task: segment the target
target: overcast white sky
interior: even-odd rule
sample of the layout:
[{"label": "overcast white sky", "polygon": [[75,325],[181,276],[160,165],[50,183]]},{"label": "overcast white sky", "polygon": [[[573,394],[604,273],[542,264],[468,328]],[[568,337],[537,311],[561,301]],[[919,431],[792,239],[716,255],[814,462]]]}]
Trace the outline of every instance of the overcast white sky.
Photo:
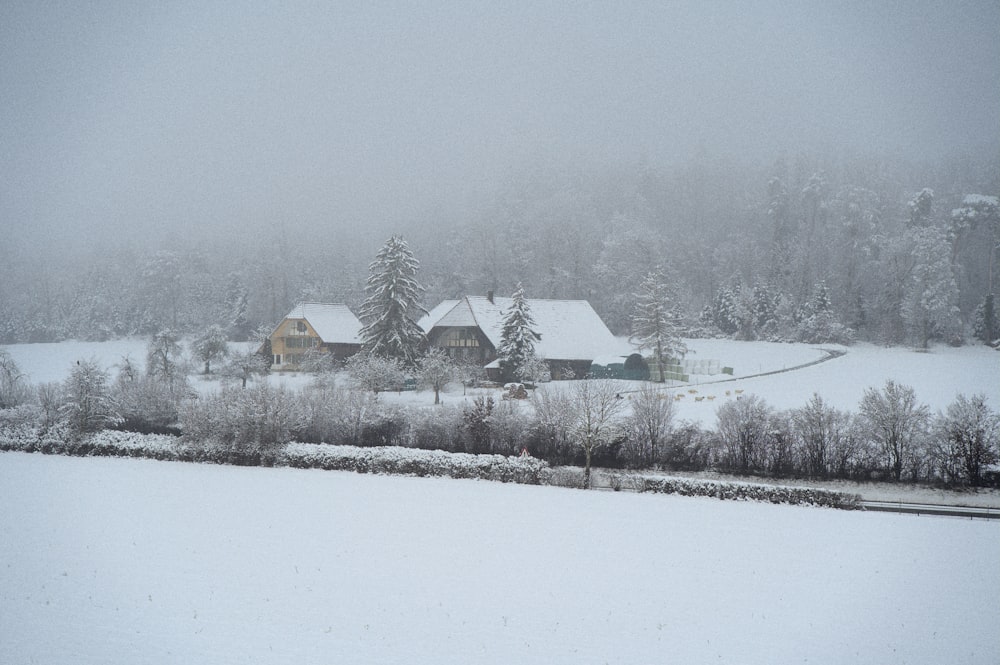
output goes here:
[{"label": "overcast white sky", "polygon": [[418,216],[427,204],[490,188],[501,174],[540,155],[589,160],[642,157],[660,165],[685,160],[700,148],[713,155],[767,161],[784,152],[844,150],[930,158],[952,148],[998,143],[1000,133],[1000,2],[920,1],[515,3],[431,2],[53,2],[8,0],[0,5],[0,231],[24,237],[156,237],[165,229],[254,227],[273,220],[325,229],[400,222]]}]

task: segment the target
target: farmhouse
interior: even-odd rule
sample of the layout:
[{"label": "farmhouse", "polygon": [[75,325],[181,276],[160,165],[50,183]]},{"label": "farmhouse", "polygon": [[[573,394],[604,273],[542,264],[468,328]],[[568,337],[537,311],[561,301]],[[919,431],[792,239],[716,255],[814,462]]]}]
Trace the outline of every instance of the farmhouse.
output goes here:
[{"label": "farmhouse", "polygon": [[[535,323],[533,328],[540,338],[535,344],[535,353],[545,359],[554,379],[586,376],[594,358],[612,353],[620,346],[610,331],[586,300],[567,300],[526,299]],[[487,297],[467,296],[459,300],[444,301],[419,322],[427,334],[430,346],[442,349],[453,359],[485,365],[492,378],[499,373],[496,365],[497,351],[501,341],[503,321],[513,301],[509,298],[494,297],[491,292]]]},{"label": "farmhouse", "polygon": [[361,345],[359,334],[362,324],[346,305],[304,302],[298,304],[278,325],[269,337],[274,370],[300,370],[304,355],[311,350],[330,354],[338,360],[342,360],[360,351]]}]

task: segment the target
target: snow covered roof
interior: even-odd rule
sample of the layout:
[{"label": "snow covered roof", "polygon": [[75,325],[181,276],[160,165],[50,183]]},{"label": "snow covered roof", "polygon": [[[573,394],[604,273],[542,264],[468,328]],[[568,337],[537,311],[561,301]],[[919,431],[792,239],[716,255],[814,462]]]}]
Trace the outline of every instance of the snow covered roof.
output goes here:
[{"label": "snow covered roof", "polygon": [[[550,360],[586,360],[616,352],[620,345],[616,339],[588,302],[583,300],[564,300],[526,299],[531,315],[535,322],[533,329],[542,338],[534,344],[537,355]],[[513,302],[512,298],[495,297],[491,300],[481,296],[468,296],[458,301],[445,301],[453,304],[446,309],[440,305],[433,310],[432,314],[445,310],[426,330],[435,327],[478,327],[494,346],[498,347],[501,341],[503,321]]]},{"label": "snow covered roof", "polygon": [[417,322],[419,327],[426,333],[450,310],[456,306],[461,301],[457,300],[445,300],[432,309],[423,317]]},{"label": "snow covered roof", "polygon": [[345,304],[334,304],[303,302],[294,307],[284,319],[305,319],[316,332],[324,343],[355,344],[361,344],[359,333],[362,327],[360,321]]}]

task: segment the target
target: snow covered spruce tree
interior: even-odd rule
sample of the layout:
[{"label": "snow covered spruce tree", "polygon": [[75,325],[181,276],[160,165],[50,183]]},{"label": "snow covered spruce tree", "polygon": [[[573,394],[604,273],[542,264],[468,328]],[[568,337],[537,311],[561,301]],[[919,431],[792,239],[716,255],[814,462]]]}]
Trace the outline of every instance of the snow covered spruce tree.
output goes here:
[{"label": "snow covered spruce tree", "polygon": [[524,379],[524,370],[528,368],[535,355],[533,344],[541,338],[532,328],[535,323],[524,295],[524,291],[520,283],[512,297],[512,303],[504,316],[500,342],[497,352],[502,377],[506,381],[517,379]]},{"label": "snow covered spruce tree", "polygon": [[959,291],[951,265],[949,244],[944,231],[931,227],[914,231],[912,254],[914,265],[902,304],[902,315],[912,338],[920,347],[926,349],[931,339],[938,338],[953,340],[960,336],[959,321],[960,314],[958,306]]},{"label": "snow covered spruce tree", "polygon": [[360,332],[364,351],[370,355],[398,359],[409,365],[413,365],[417,358],[420,346],[426,337],[414,319],[427,312],[418,304],[425,289],[415,278],[420,265],[402,237],[395,235],[388,239],[369,266],[370,274],[365,288],[367,296],[361,307],[360,316],[364,326]]},{"label": "snow covered spruce tree", "polygon": [[673,291],[661,267],[647,274],[640,286],[631,323],[632,330],[631,341],[640,350],[651,350],[654,354],[657,366],[657,381],[664,382],[663,366],[669,358],[680,359],[686,354],[687,348],[680,336],[679,314]]}]

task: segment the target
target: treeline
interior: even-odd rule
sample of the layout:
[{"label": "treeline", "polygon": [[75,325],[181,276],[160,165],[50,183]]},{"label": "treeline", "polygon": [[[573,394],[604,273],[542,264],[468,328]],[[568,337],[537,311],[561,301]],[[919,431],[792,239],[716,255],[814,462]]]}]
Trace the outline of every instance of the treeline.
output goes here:
[{"label": "treeline", "polygon": [[[942,160],[931,167],[874,160],[801,158],[777,161],[766,168],[700,158],[673,170],[640,163],[585,170],[581,167],[526,168],[459,212],[447,205],[384,231],[403,232],[418,259],[426,306],[470,294],[510,294],[520,282],[529,298],[588,299],[615,333],[628,333],[637,284],[657,266],[669,277],[685,317],[686,334],[809,341],[950,342],[997,336],[993,302],[1000,221],[996,201],[1000,180],[995,154],[982,158]],[[233,340],[244,339],[256,327],[274,325],[298,300],[341,302],[357,308],[363,300],[368,264],[379,248],[381,221],[358,225],[330,219],[329,227],[304,229],[283,223],[222,241],[189,236],[159,247],[102,246],[99,251],[78,256],[47,256],[41,248],[0,247],[0,344],[150,335],[167,328],[188,335],[218,323]]]},{"label": "treeline", "polygon": [[[709,470],[768,477],[911,481],[977,486],[997,483],[1000,446],[1000,416],[988,406],[983,396],[959,396],[943,413],[935,414],[918,402],[913,389],[891,382],[867,390],[855,413],[835,409],[817,395],[799,409],[775,410],[758,396],[748,395],[721,405],[715,429],[675,420],[673,399],[649,384],[635,393],[620,394],[621,383],[597,380],[549,384],[535,391],[530,400],[505,400],[485,393],[464,404],[405,408],[357,386],[346,373],[319,373],[310,387],[297,392],[259,382],[245,389],[233,382],[206,396],[196,396],[182,375],[156,373],[135,377],[124,368],[114,380],[91,362],[81,361],[62,384],[28,385],[0,373],[0,428],[28,428],[42,432],[57,431],[69,438],[109,429],[178,434],[189,448],[204,451],[203,458],[238,464],[270,464],[289,442],[369,447],[394,447],[511,456],[524,452],[555,465],[583,465],[588,484],[590,467],[700,471]],[[9,357],[0,357],[9,371],[12,367]]]}]

